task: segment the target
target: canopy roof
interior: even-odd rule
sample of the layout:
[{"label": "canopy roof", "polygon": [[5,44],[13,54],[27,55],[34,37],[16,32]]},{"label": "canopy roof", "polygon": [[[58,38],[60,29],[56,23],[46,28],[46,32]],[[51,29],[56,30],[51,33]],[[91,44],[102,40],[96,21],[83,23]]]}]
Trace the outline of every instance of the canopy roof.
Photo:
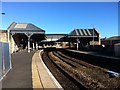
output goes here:
[{"label": "canopy roof", "polygon": [[35,33],[39,33],[44,34],[45,32],[45,31],[38,27],[33,24],[29,23],[14,23],[16,22],[12,23],[13,24],[9,26],[11,27],[8,28],[10,28],[10,32],[17,33],[31,32]]},{"label": "canopy roof", "polygon": [[68,34],[47,34],[45,35],[46,39],[46,40],[41,41],[44,42],[46,42],[55,41],[53,42],[57,41],[62,38],[66,36]]},{"label": "canopy roof", "polygon": [[68,34],[46,34],[46,39],[52,39],[50,38],[55,39],[59,39],[67,35]]},{"label": "canopy roof", "polygon": [[69,32],[68,37],[98,37],[98,33],[99,34],[96,30],[95,28],[91,29],[74,29],[70,34]]}]

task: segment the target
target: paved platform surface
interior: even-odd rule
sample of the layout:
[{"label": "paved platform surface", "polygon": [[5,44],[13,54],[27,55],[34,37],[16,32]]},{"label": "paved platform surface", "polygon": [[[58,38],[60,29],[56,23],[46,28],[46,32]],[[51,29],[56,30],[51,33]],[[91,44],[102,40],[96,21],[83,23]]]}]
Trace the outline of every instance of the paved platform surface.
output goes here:
[{"label": "paved platform surface", "polygon": [[2,83],[2,85],[3,89],[1,90],[43,90],[45,89],[50,90],[48,89],[55,90],[59,90],[59,89],[63,90],[61,86],[50,72],[47,68],[43,62],[41,58],[40,51],[32,51],[31,53],[27,53],[27,51],[21,51],[23,52],[19,52],[12,54],[11,60],[12,58],[12,67],[13,67],[12,69],[3,80]]},{"label": "paved platform surface", "polygon": [[12,61],[12,68],[5,78],[3,79],[2,83],[2,87],[5,88],[32,88],[32,74],[31,69],[32,57],[34,53],[33,50],[31,53],[27,53],[27,51],[23,51],[21,52],[13,53],[11,57]]}]

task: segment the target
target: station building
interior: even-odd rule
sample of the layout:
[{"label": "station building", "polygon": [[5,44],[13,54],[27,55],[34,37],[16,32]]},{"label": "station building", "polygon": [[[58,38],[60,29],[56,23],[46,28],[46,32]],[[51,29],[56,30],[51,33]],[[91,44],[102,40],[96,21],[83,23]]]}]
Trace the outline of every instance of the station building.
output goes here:
[{"label": "station building", "polygon": [[101,45],[105,46],[104,47],[104,50],[110,52],[112,52],[116,55],[114,56],[119,56],[120,58],[120,49],[119,51],[120,47],[120,36],[115,36],[107,38],[102,38],[101,41]]},{"label": "station building", "polygon": [[8,36],[7,38],[8,34],[7,36],[7,30],[0,30],[0,42],[8,42],[8,38],[7,40]]}]

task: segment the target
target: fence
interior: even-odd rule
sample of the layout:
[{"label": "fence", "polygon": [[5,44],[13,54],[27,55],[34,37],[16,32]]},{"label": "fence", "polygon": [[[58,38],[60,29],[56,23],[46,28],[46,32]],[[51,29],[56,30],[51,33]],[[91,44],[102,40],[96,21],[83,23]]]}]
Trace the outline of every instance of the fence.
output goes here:
[{"label": "fence", "polygon": [[12,67],[11,66],[11,58],[9,48],[9,44],[7,43],[0,42],[0,90],[2,87],[1,88],[2,84],[2,80],[4,77],[9,71]]}]

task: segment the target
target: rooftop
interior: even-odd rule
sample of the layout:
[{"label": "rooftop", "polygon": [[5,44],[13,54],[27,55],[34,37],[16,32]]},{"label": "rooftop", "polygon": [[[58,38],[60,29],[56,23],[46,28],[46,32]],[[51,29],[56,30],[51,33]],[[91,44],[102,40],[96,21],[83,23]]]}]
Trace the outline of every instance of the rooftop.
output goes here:
[{"label": "rooftop", "polygon": [[92,36],[97,37],[98,35],[98,34],[97,30],[93,28],[94,29],[74,29],[70,34],[69,32],[68,36],[73,36],[86,37],[94,37]]},{"label": "rooftop", "polygon": [[25,31],[29,32],[27,31],[34,32],[45,32],[45,31],[31,23],[19,23],[13,22],[9,27],[9,28],[11,31],[12,32],[24,32],[22,31],[27,32]]}]

